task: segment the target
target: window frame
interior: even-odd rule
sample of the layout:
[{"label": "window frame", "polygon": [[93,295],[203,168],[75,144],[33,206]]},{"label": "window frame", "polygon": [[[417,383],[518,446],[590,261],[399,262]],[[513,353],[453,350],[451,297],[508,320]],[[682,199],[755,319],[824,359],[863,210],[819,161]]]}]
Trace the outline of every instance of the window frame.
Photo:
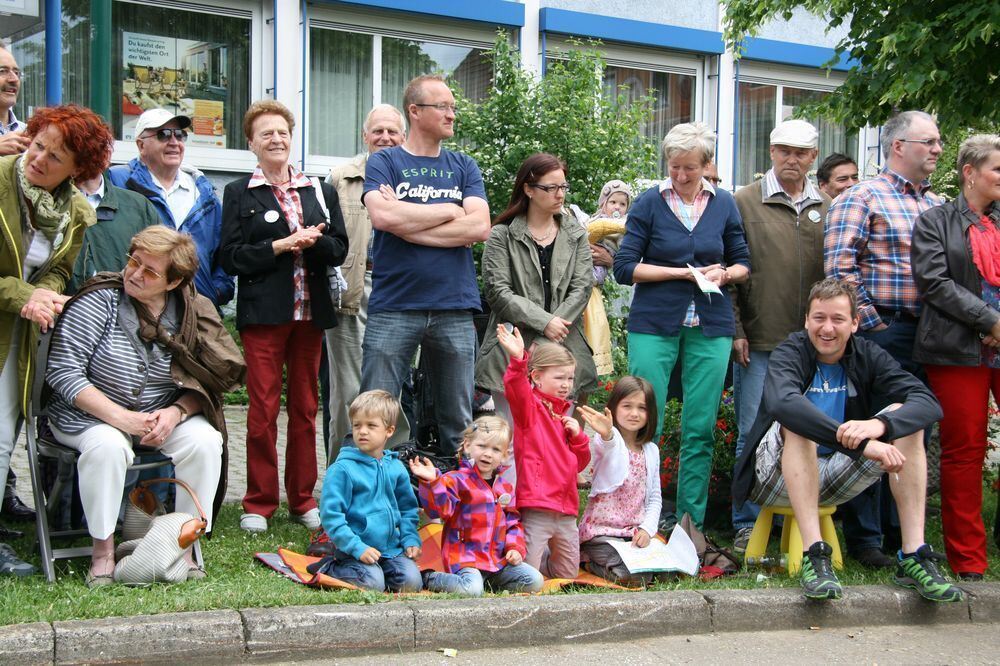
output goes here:
[{"label": "window frame", "polygon": [[[368,108],[382,102],[382,37],[409,39],[462,47],[489,50],[494,44],[496,26],[464,21],[451,21],[418,15],[372,10],[356,10],[309,4],[305,29],[304,89],[313,95],[311,79],[312,28],[372,35],[372,96]],[[311,174],[327,174],[332,168],[350,161],[355,155],[343,156],[318,154],[309,151],[311,120],[307,105],[301,122],[303,134],[304,172]],[[518,39],[516,28],[506,25],[512,40]],[[360,134],[361,126],[354,130]]]},{"label": "window frame", "polygon": [[[733,87],[738,89],[739,84],[746,83],[772,86],[776,88],[775,97],[775,126],[783,121],[782,114],[785,88],[834,93],[847,77],[845,72],[812,69],[750,61],[740,61],[739,76],[734,80]],[[861,157],[866,153],[864,144],[866,132],[864,127],[857,131],[856,141],[850,147],[849,156],[859,164],[864,164]],[[734,131],[739,125],[739,108],[734,112],[733,123]],[[752,180],[745,184],[733,183],[736,188],[752,184]],[[819,162],[824,156],[819,155],[813,169],[818,168]]]},{"label": "window frame", "polygon": [[[118,2],[200,13],[230,16],[250,20],[250,43],[249,104],[264,97],[263,68],[264,18],[261,3],[248,0],[213,0],[209,5],[207,0],[186,2],[178,0],[112,0]],[[248,149],[215,148],[186,145],[184,163],[195,165],[201,171],[252,172],[257,163],[257,157]],[[139,156],[135,142],[115,139],[112,164],[126,163]]]}]

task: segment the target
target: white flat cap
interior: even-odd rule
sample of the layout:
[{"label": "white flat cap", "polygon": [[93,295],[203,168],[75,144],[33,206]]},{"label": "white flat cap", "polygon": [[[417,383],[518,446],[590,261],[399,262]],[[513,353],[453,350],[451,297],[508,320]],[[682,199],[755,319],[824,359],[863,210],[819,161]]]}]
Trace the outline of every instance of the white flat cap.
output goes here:
[{"label": "white flat cap", "polygon": [[777,125],[770,135],[770,144],[802,148],[817,148],[818,142],[818,132],[812,124],[802,120],[793,119],[785,121]]}]

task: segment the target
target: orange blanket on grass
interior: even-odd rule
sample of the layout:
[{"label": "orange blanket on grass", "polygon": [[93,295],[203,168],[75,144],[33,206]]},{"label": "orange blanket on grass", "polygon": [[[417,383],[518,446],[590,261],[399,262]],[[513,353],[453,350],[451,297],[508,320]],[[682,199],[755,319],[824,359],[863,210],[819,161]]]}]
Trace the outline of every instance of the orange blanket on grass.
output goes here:
[{"label": "orange blanket on grass", "polygon": [[[351,584],[324,574],[310,574],[306,567],[322,558],[312,557],[279,547],[278,554],[281,563],[276,562],[266,553],[258,553],[256,557],[265,564],[293,580],[312,587],[335,589],[359,590],[359,588]],[[421,571],[427,570],[444,571],[441,549],[441,541],[442,525],[432,523],[424,526],[419,531],[422,541],[422,555],[416,562]],[[566,586],[576,585],[617,589],[627,589],[580,569],[577,577],[573,579],[562,578],[546,579],[542,591],[544,593],[554,592]]]}]

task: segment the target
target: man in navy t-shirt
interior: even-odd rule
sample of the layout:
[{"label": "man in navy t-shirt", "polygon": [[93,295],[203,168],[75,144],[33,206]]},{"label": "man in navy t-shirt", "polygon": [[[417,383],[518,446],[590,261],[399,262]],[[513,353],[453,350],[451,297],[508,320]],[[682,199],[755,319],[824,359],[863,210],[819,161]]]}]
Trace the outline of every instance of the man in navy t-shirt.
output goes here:
[{"label": "man in navy t-shirt", "polygon": [[[926,492],[926,462],[923,445],[923,429],[941,417],[940,405],[924,385],[877,345],[854,335],[859,324],[856,292],[851,284],[831,278],[816,283],[809,294],[804,331],[791,334],[770,356],[761,407],[736,466],[733,488],[734,501],[752,500],[763,506],[792,506],[804,547],[800,579],[806,596],[815,599],[838,599],[843,592],[832,566],[832,547],[821,539],[818,505],[841,505],[878,480],[883,471],[891,473],[891,489],[899,508],[904,546],[897,553],[894,583],[917,590],[923,597],[937,601],[961,601],[963,592],[945,579],[937,568],[938,556],[924,540],[924,516]],[[880,412],[877,406],[889,404]]]},{"label": "man in navy t-shirt", "polygon": [[471,314],[481,307],[471,245],[487,238],[490,231],[489,211],[481,172],[473,158],[442,148],[441,143],[454,134],[455,99],[442,77],[420,76],[408,83],[403,101],[410,132],[402,145],[374,153],[368,160],[362,197],[374,227],[372,255],[372,290],[369,302],[369,318],[363,344],[361,391],[381,389],[398,396],[419,345],[426,359],[443,450],[457,451],[463,430],[471,420],[476,335]]}]

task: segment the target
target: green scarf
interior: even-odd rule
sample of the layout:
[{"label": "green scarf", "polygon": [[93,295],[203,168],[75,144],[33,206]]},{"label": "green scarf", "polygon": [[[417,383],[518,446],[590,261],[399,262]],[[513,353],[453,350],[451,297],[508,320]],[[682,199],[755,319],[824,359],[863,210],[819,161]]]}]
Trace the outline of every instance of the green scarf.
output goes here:
[{"label": "green scarf", "polygon": [[53,249],[57,249],[64,239],[64,232],[70,221],[70,204],[73,192],[73,187],[68,180],[59,185],[52,193],[41,187],[33,185],[26,178],[26,163],[23,155],[17,161],[17,177],[20,190],[33,209],[33,221],[35,228],[42,232],[53,245]]}]

